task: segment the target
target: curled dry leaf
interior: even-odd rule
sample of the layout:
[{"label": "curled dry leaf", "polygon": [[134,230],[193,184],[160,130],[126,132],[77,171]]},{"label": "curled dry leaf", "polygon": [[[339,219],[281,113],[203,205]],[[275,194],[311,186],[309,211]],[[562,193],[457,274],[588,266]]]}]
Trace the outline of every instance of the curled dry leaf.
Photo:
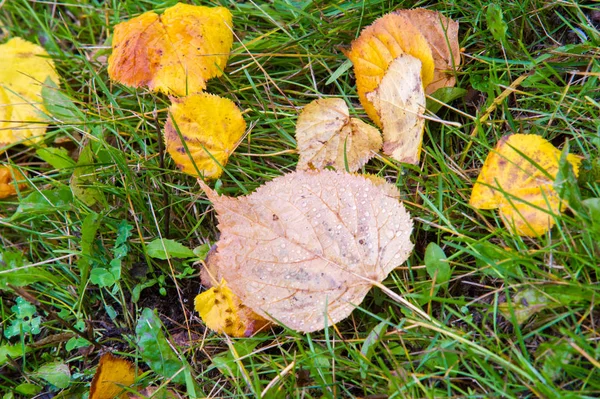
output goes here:
[{"label": "curled dry leaf", "polygon": [[[553,216],[566,208],[566,203],[561,201],[553,186],[558,170],[561,152],[549,142],[541,137],[533,134],[514,134],[502,138],[494,149],[488,154],[471,194],[470,205],[480,209],[492,209],[499,208],[500,214],[507,228],[519,235],[537,237],[552,228],[555,222]],[[581,158],[569,153],[567,159],[573,167],[575,175],[577,175]]]},{"label": "curled dry leaf", "polygon": [[24,181],[25,177],[20,171],[15,168],[8,166],[0,166],[0,199],[8,197],[17,193],[17,183],[19,189],[23,189],[27,186],[25,182],[19,183],[17,181]]},{"label": "curled dry leaf", "polygon": [[236,337],[248,337],[270,324],[270,322],[254,312],[240,301],[239,297],[232,293],[225,280],[221,280],[221,282],[200,294],[195,299],[195,308],[199,313],[207,327],[218,333],[224,333]]},{"label": "curled dry leaf", "polygon": [[421,8],[416,9],[402,10],[395,11],[395,13],[406,15],[413,25],[418,28],[421,33],[428,42],[431,49],[435,67],[433,79],[425,88],[425,93],[430,94],[443,87],[453,87],[456,82],[454,70],[458,68],[461,63],[460,48],[458,38],[459,23],[451,19],[444,16],[439,12]]},{"label": "curled dry leaf", "polygon": [[201,93],[179,99],[173,97],[169,117],[165,126],[164,137],[168,152],[182,171],[198,177],[198,172],[205,178],[215,179],[221,175],[230,155],[245,132],[246,124],[240,111],[232,101],[218,96],[205,93]]},{"label": "curled dry leaf", "polygon": [[362,176],[333,171],[297,171],[275,179],[248,196],[237,198],[219,196],[202,182],[202,186],[217,211],[221,235],[216,254],[212,259],[234,293],[239,296],[241,301],[260,315],[299,331],[308,332],[320,330],[345,318],[360,304],[372,286],[381,282],[395,268],[407,259],[413,247],[410,238],[412,220],[402,204],[389,194],[396,188],[385,182],[377,184]]},{"label": "curled dry leaf", "polygon": [[132,87],[146,86],[152,90],[181,96],[198,92],[205,89],[207,80],[221,75],[226,64],[233,41],[232,24],[232,16],[227,8],[196,6],[179,3],[159,15],[151,11],[115,26],[112,44],[113,51],[108,61],[109,65],[108,70],[111,79]]},{"label": "curled dry leaf", "polygon": [[424,122],[423,114],[425,110],[425,95],[421,79],[421,62],[417,58],[404,54],[395,59],[390,65],[376,90],[369,92],[366,96],[376,110],[383,126],[383,149],[384,153],[399,161],[418,165],[422,145]]},{"label": "curled dry leaf", "polygon": [[0,46],[0,152],[4,152],[2,148],[9,144],[23,141],[24,144],[32,144],[42,139],[47,127],[48,118],[46,117],[41,95],[43,82],[49,78],[58,85],[59,77],[55,70],[54,63],[44,48],[17,37]]},{"label": "curled dry leaf", "polygon": [[129,398],[129,394],[125,391],[123,387],[129,387],[134,383],[135,375],[133,364],[127,360],[114,356],[110,353],[106,353],[101,356],[100,362],[91,384],[89,399],[112,399],[116,398],[123,399]]},{"label": "curled dry leaf", "polygon": [[424,87],[434,80],[434,61],[431,49],[427,40],[417,27],[412,23],[409,17],[403,14],[391,13],[380,18],[362,31],[359,37],[352,43],[351,50],[346,54],[353,64],[356,78],[357,89],[360,101],[368,115],[379,127],[383,127],[377,112],[367,97],[367,93],[374,91],[380,84],[391,63],[401,55],[407,54],[419,59],[422,64],[421,76]]},{"label": "curled dry leaf", "polygon": [[328,98],[314,101],[305,106],[298,118],[296,126],[296,135],[300,156],[297,169],[322,169],[327,166],[332,166],[339,170],[345,170],[345,162],[348,166],[348,171],[354,172],[364,165],[382,146],[382,140],[380,132],[375,128],[355,118],[350,118],[348,108],[344,100],[339,98]]}]

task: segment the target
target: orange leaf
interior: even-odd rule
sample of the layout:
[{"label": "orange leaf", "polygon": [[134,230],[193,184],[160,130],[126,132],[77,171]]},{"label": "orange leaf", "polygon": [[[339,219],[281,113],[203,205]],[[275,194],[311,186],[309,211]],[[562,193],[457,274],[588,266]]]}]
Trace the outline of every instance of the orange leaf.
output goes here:
[{"label": "orange leaf", "polygon": [[195,308],[199,313],[208,328],[218,333],[224,333],[236,337],[249,337],[266,326],[271,323],[241,303],[240,299],[229,289],[225,280],[221,280],[219,284],[200,294],[195,299]]},{"label": "orange leaf", "polygon": [[173,98],[168,119],[164,131],[164,138],[168,152],[181,170],[193,176],[198,176],[197,169],[204,178],[216,179],[221,175],[230,155],[234,151],[246,128],[246,124],[240,111],[232,101],[212,94],[200,93],[179,99]]},{"label": "orange leaf", "polygon": [[[0,199],[16,194],[17,190],[17,181],[25,180],[25,176],[21,172],[15,168],[8,166],[0,166]],[[25,183],[19,183],[18,186],[19,189],[24,189],[28,185]]]},{"label": "orange leaf", "polygon": [[134,383],[135,377],[134,369],[132,363],[124,359],[114,356],[109,353],[104,353],[100,359],[100,362],[91,384],[89,399],[112,399],[116,398],[123,399],[129,398],[129,394],[122,387],[129,387]]},{"label": "orange leaf", "polygon": [[[515,134],[503,137],[488,155],[472,191],[469,204],[479,209],[500,209],[500,214],[507,228],[519,235],[535,237],[545,233],[555,224],[553,215],[557,215],[567,206],[559,198],[553,187],[558,170],[561,152],[549,142],[541,137],[533,134]],[[578,175],[581,158],[569,153],[567,159],[573,167],[575,175]]]},{"label": "orange leaf", "polygon": [[430,94],[443,87],[454,87],[456,80],[453,70],[458,68],[461,63],[460,48],[458,38],[459,23],[451,19],[444,16],[439,12],[421,8],[416,9],[394,11],[395,13],[406,15],[415,27],[417,27],[428,42],[431,49],[435,67],[433,79],[425,88],[426,94]]},{"label": "orange leaf", "polygon": [[353,62],[358,94],[360,101],[368,115],[379,127],[383,127],[378,114],[371,102],[367,97],[367,93],[376,90],[393,60],[404,54],[408,54],[420,60],[422,64],[421,77],[425,87],[434,80],[434,61],[431,49],[427,40],[419,30],[405,14],[390,13],[380,18],[362,31],[358,39],[353,42],[350,50],[347,54],[348,58]]},{"label": "orange leaf", "polygon": [[308,332],[320,330],[345,318],[360,304],[372,286],[381,282],[394,269],[407,259],[413,248],[410,238],[413,222],[404,207],[391,193],[398,191],[394,186],[380,179],[378,184],[360,175],[324,170],[320,171],[298,171],[276,178],[248,196],[237,198],[219,196],[204,183],[200,183],[217,211],[221,235],[215,256],[217,267],[233,293],[237,295],[243,303],[262,316],[299,331]]},{"label": "orange leaf", "polygon": [[232,24],[232,16],[227,8],[196,6],[180,3],[169,8],[160,16],[151,11],[115,26],[112,44],[113,52],[109,58],[108,72],[111,79],[132,87],[146,86],[152,90],[181,96],[202,91],[206,86],[206,81],[214,77],[220,76],[226,64],[233,41]]},{"label": "orange leaf", "polygon": [[345,170],[346,161],[348,166],[348,171],[354,172],[364,165],[382,146],[382,140],[380,132],[375,128],[355,118],[350,118],[348,108],[344,100],[339,98],[327,98],[314,101],[305,106],[298,118],[296,126],[296,135],[300,156],[297,169],[322,169],[327,166],[332,166],[339,170]]}]

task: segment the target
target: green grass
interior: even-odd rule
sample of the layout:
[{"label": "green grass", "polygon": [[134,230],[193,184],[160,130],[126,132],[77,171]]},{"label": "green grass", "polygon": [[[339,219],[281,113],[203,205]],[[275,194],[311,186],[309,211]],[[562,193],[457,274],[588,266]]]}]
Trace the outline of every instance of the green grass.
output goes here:
[{"label": "green grass", "polygon": [[[437,3],[390,1],[340,2],[281,1],[263,2],[204,2],[228,6],[234,16],[236,39],[225,75],[210,82],[208,91],[234,100],[244,112],[250,131],[227,165],[219,190],[236,197],[296,168],[294,126],[301,107],[317,98],[336,95],[346,100],[354,115],[367,119],[357,99],[352,70],[337,74],[347,60],[341,51],[372,21],[393,9],[426,6],[460,22],[460,42],[465,51],[456,86],[469,92],[436,113],[456,125],[427,122],[420,169],[378,156],[364,169],[395,183],[415,221],[413,255],[383,283],[428,313],[434,322],[417,317],[376,288],[350,317],[327,331],[303,335],[277,327],[251,338],[232,339],[207,331],[193,309],[193,299],[200,289],[197,264],[181,260],[165,261],[148,256],[145,244],[162,236],[192,248],[217,241],[216,218],[195,179],[179,172],[167,154],[164,158],[159,143],[169,98],[109,82],[106,63],[113,25],[148,10],[164,10],[176,1],[94,1],[36,2],[13,0],[0,2],[0,26],[5,38],[19,36],[44,46],[51,54],[62,77],[61,91],[77,105],[81,115],[51,125],[45,143],[65,149],[78,165],[55,168],[37,156],[35,148],[16,145],[0,156],[0,165],[14,164],[29,174],[28,188],[0,202],[0,270],[22,266],[19,280],[0,271],[0,312],[2,330],[21,328],[12,338],[0,337],[0,391],[5,399],[48,393],[61,398],[84,398],[102,351],[111,351],[136,362],[140,386],[165,384],[188,397],[196,380],[201,397],[369,397],[374,398],[509,397],[575,398],[600,396],[598,277],[600,270],[600,217],[589,206],[600,194],[599,21],[593,2],[524,0],[499,4],[508,30],[504,46],[490,32],[486,19],[488,2],[455,0]],[[561,148],[568,142],[570,151],[585,158],[578,181],[567,173],[564,193],[574,208],[557,217],[557,226],[538,240],[510,235],[495,211],[480,211],[468,206],[471,187],[487,154],[503,135],[518,132],[539,134]],[[169,337],[178,354],[173,362],[184,371],[172,381],[150,368],[136,340],[136,326],[144,308],[156,309],[163,326],[152,333]],[[423,264],[429,243],[441,246],[453,270],[449,284],[436,290]],[[62,389],[48,383],[47,368],[64,370],[64,364],[71,373]],[[495,105],[494,101],[522,74],[530,74],[523,84]],[[520,324],[516,317],[537,303],[541,308]],[[15,306],[19,297],[33,301],[36,309]],[[489,120],[479,118],[489,109]]]}]

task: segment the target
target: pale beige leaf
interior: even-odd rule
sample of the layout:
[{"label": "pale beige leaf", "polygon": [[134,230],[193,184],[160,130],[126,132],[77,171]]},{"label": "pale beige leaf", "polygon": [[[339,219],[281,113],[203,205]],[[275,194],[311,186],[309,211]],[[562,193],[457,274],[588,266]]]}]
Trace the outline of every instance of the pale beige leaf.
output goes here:
[{"label": "pale beige leaf", "polygon": [[345,161],[347,161],[349,171],[354,172],[364,165],[382,146],[382,139],[379,130],[355,118],[350,118],[348,108],[344,100],[340,98],[328,98],[313,101],[304,107],[298,119],[296,127],[296,135],[300,157],[297,169],[322,169],[327,166],[332,166],[338,170],[345,170]]},{"label": "pale beige leaf", "polygon": [[407,259],[413,247],[410,238],[412,220],[402,204],[389,195],[396,188],[389,183],[375,182],[360,175],[326,170],[322,171],[297,171],[275,179],[248,196],[237,198],[219,196],[205,184],[201,183],[217,212],[221,234],[215,258],[218,268],[234,293],[258,314],[296,330],[306,332],[320,330],[345,318],[360,304],[371,287],[385,279],[388,274]]},{"label": "pale beige leaf", "polygon": [[419,163],[423,135],[424,123],[423,113],[425,109],[425,96],[421,76],[421,60],[406,54],[398,57],[391,64],[377,89],[367,94],[367,97],[376,109],[383,126],[383,149],[384,153],[401,162],[415,164]]},{"label": "pale beige leaf", "polygon": [[443,87],[452,87],[457,83],[454,71],[461,65],[460,47],[458,39],[458,35],[459,23],[451,19],[444,16],[439,12],[421,8],[416,9],[399,10],[394,13],[405,15],[420,32],[425,38],[430,46],[435,66],[433,78],[433,81],[426,86],[425,93],[430,94]]}]

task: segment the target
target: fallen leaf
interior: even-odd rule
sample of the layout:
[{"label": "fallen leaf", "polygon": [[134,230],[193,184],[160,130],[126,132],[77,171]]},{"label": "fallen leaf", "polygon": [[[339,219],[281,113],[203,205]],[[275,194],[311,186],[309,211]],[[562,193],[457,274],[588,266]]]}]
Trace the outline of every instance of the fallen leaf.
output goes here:
[{"label": "fallen leaf", "polygon": [[8,166],[0,166],[0,199],[8,197],[14,195],[17,191],[17,186],[21,190],[27,187],[27,184],[23,182],[18,184],[18,181],[24,181],[25,177],[23,173],[19,170],[15,168]]},{"label": "fallen leaf", "polygon": [[91,384],[89,399],[112,399],[116,398],[123,399],[129,398],[129,394],[125,391],[123,387],[129,387],[134,383],[135,377],[134,369],[132,363],[124,359],[115,356],[109,353],[104,353],[100,359],[100,362]]},{"label": "fallen leaf", "polygon": [[270,322],[254,312],[240,301],[239,297],[232,293],[224,279],[220,283],[205,291],[198,295],[195,299],[195,308],[199,313],[206,326],[217,333],[224,333],[234,337],[247,337],[251,336],[256,332],[266,327]]},{"label": "fallen leaf", "polygon": [[204,183],[200,183],[217,211],[221,234],[214,262],[231,289],[243,303],[262,316],[298,331],[309,332],[322,329],[347,317],[362,301],[372,286],[381,282],[395,268],[407,259],[413,248],[410,238],[412,220],[400,202],[388,194],[396,188],[387,182],[377,184],[362,176],[336,171],[325,170],[321,171],[297,171],[277,178],[261,187],[251,195],[238,198],[219,196]]},{"label": "fallen leaf", "polygon": [[314,101],[305,106],[298,118],[296,126],[296,137],[300,156],[297,169],[322,169],[327,166],[332,166],[338,170],[345,170],[346,161],[348,166],[348,171],[354,172],[364,165],[382,146],[382,140],[380,132],[375,128],[355,118],[350,118],[348,108],[344,100],[340,98],[327,98]]},{"label": "fallen leaf", "polygon": [[4,44],[0,46],[0,108],[0,153],[6,145],[19,142],[30,145],[41,140],[46,131],[48,118],[42,100],[42,84],[48,77],[58,85],[59,77],[55,70],[54,63],[43,48],[16,36]]},{"label": "fallen leaf", "polygon": [[[164,137],[167,149],[179,168],[186,173],[196,176],[201,175],[205,178],[216,179],[221,175],[230,155],[245,132],[246,124],[240,111],[232,101],[218,96],[205,93],[201,93],[179,99],[173,98],[164,132]],[[180,137],[180,134],[184,140],[185,146]]]},{"label": "fallen leaf", "polygon": [[161,15],[151,11],[115,26],[112,44],[113,51],[108,60],[108,70],[110,78],[125,85],[135,87],[147,86],[150,90],[182,96],[199,92],[205,89],[207,80],[221,76],[225,67],[233,41],[232,24],[232,16],[228,9],[221,7],[211,7],[188,5],[179,3],[169,8]]},{"label": "fallen leaf", "polygon": [[434,59],[428,42],[418,27],[413,24],[405,14],[390,13],[378,19],[371,25],[363,29],[359,37],[352,43],[350,51],[346,54],[353,64],[356,78],[357,89],[360,101],[368,115],[379,127],[383,127],[377,112],[367,97],[367,93],[371,92],[378,88],[390,64],[401,55],[407,54],[419,59],[422,65],[421,75],[423,84],[426,87],[434,80]]},{"label": "fallen leaf", "polygon": [[445,87],[453,87],[456,82],[454,70],[461,65],[460,47],[458,39],[458,35],[459,23],[451,19],[444,16],[439,12],[421,8],[415,9],[399,10],[394,13],[406,15],[428,42],[431,49],[435,67],[433,79],[425,88],[426,94],[431,94],[440,88]]},{"label": "fallen leaf", "polygon": [[[552,228],[555,223],[553,215],[557,215],[567,207],[566,202],[561,200],[554,189],[554,181],[558,172],[558,165],[561,152],[549,142],[538,135],[530,134],[516,134],[503,137],[488,155],[472,191],[469,204],[479,209],[492,209],[499,208],[502,219],[507,228],[519,235],[537,237]],[[573,167],[574,172],[577,176],[581,158],[570,153],[567,158]]]},{"label": "fallen leaf", "polygon": [[377,89],[366,94],[367,99],[369,100],[379,116],[382,125],[383,137],[383,152],[400,162],[415,164],[419,163],[424,127],[425,95],[420,73],[421,69],[421,62],[417,58],[404,54],[395,59],[390,65]]}]

